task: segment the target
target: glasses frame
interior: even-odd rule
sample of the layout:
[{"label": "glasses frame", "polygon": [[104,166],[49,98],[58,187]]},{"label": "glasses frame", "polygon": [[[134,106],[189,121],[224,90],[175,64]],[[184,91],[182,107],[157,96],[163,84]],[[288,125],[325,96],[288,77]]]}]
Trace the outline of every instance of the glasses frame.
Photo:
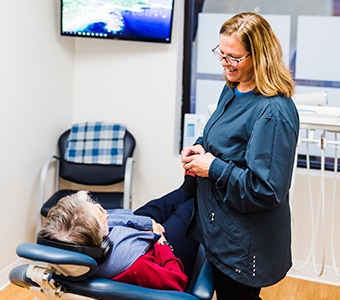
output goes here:
[{"label": "glasses frame", "polygon": [[244,56],[240,58],[236,58],[229,56],[224,56],[219,52],[215,51],[218,49],[219,45],[218,45],[212,49],[212,51],[214,55],[218,60],[222,62],[223,59],[230,65],[234,67],[237,67],[239,64],[241,62],[251,55],[251,53],[249,53]]}]

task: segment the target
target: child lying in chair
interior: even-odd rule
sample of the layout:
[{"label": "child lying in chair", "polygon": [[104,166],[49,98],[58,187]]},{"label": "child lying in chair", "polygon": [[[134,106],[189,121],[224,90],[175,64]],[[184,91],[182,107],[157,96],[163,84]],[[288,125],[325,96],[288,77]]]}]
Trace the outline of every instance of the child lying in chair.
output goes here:
[{"label": "child lying in chair", "polygon": [[192,195],[194,188],[193,184],[194,178],[187,175],[183,184],[180,188],[158,199],[149,202],[134,212],[124,209],[104,210],[100,204],[95,202],[87,191],[81,191],[63,198],[48,212],[47,221],[37,237],[59,242],[88,247],[100,247],[109,241],[110,246],[106,256],[100,264],[95,276],[108,278],[118,281],[150,288],[184,291],[188,280],[188,276],[191,272],[198,246],[197,242],[184,236],[192,214],[193,204]]}]

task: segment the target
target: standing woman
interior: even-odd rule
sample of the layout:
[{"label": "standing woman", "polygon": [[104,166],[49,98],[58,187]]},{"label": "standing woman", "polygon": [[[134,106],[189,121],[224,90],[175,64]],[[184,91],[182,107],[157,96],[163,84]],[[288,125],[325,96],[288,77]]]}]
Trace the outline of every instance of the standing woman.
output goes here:
[{"label": "standing woman", "polygon": [[226,82],[219,99],[217,107],[207,123],[202,137],[198,138],[194,145],[182,149],[182,161],[185,169],[196,174],[197,183],[196,202],[196,210],[189,231],[189,235],[200,241],[206,248],[208,258],[214,266],[215,287],[218,299],[243,300],[259,299],[261,287],[272,285],[284,278],[291,265],[291,237],[289,195],[299,128],[299,120],[296,108],[291,98],[294,92],[294,85],[290,72],[284,65],[280,43],[266,20],[256,13],[239,13],[224,23],[220,30],[220,43],[212,51],[221,62]]}]

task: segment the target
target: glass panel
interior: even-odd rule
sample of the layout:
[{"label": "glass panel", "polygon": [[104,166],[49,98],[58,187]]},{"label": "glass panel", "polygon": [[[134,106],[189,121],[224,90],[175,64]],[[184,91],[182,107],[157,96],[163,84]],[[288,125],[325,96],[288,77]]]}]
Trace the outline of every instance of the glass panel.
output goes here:
[{"label": "glass panel", "polygon": [[[189,86],[187,94],[187,99],[183,99],[186,106],[187,110],[183,112],[183,120],[185,113],[201,113],[204,103],[199,104],[203,98],[208,98],[212,102],[217,100],[220,89],[219,86],[224,84],[222,76],[210,73],[198,72],[197,36],[198,20],[198,13],[209,13],[226,14],[226,20],[232,15],[244,11],[250,11],[258,13],[262,15],[281,15],[290,16],[290,34],[288,54],[288,63],[294,78],[296,69],[296,58],[298,23],[299,16],[340,16],[340,0],[310,0],[307,2],[304,0],[284,0],[280,1],[264,0],[245,0],[247,1],[233,0],[224,1],[218,0],[188,0],[191,4],[191,10],[193,18],[192,27],[192,44],[184,46],[190,48],[190,55],[191,67],[183,71],[191,74],[188,77],[191,83],[187,85],[184,82],[183,89]],[[296,78],[296,93],[303,93],[319,91],[322,89],[328,93],[329,106],[340,106],[340,76],[339,79],[323,80],[309,80]],[[305,162],[305,153],[299,154],[299,165],[303,166]],[[332,169],[332,164],[331,159],[327,159],[326,169]],[[215,45],[203,45],[212,56],[211,50]],[[327,50],[319,55],[327,58]],[[334,38],[336,39],[337,31],[332,28],[329,30],[334,30]],[[210,92],[206,87],[210,86],[215,90]],[[218,29],[217,32],[212,32],[209,34],[218,36]],[[322,67],[319,65],[314,65],[311,61],[311,67]],[[314,159],[317,168],[317,158]]]}]

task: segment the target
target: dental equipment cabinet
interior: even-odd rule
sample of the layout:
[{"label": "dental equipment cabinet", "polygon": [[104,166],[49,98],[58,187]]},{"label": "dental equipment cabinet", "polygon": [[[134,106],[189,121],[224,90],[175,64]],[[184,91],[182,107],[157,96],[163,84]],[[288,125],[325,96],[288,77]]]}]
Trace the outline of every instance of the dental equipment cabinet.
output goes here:
[{"label": "dental equipment cabinet", "polygon": [[[297,104],[300,118],[300,134],[297,153],[304,152],[306,159],[306,168],[295,168],[291,189],[292,227],[293,266],[289,273],[290,276],[305,279],[340,285],[340,240],[335,238],[340,234],[340,224],[337,220],[340,213],[340,206],[337,202],[340,198],[340,194],[337,190],[337,186],[340,182],[339,170],[340,126],[340,107],[337,107]],[[319,157],[320,161],[320,168],[316,170],[311,170],[311,156]],[[308,186],[298,185],[296,178],[298,173],[303,174],[308,179],[303,182]],[[308,255],[301,253],[300,247],[293,247],[297,244],[309,245]],[[333,161],[333,171],[325,169],[326,161],[330,156]],[[310,216],[308,217],[308,209]],[[338,261],[337,266],[336,257]]]}]

